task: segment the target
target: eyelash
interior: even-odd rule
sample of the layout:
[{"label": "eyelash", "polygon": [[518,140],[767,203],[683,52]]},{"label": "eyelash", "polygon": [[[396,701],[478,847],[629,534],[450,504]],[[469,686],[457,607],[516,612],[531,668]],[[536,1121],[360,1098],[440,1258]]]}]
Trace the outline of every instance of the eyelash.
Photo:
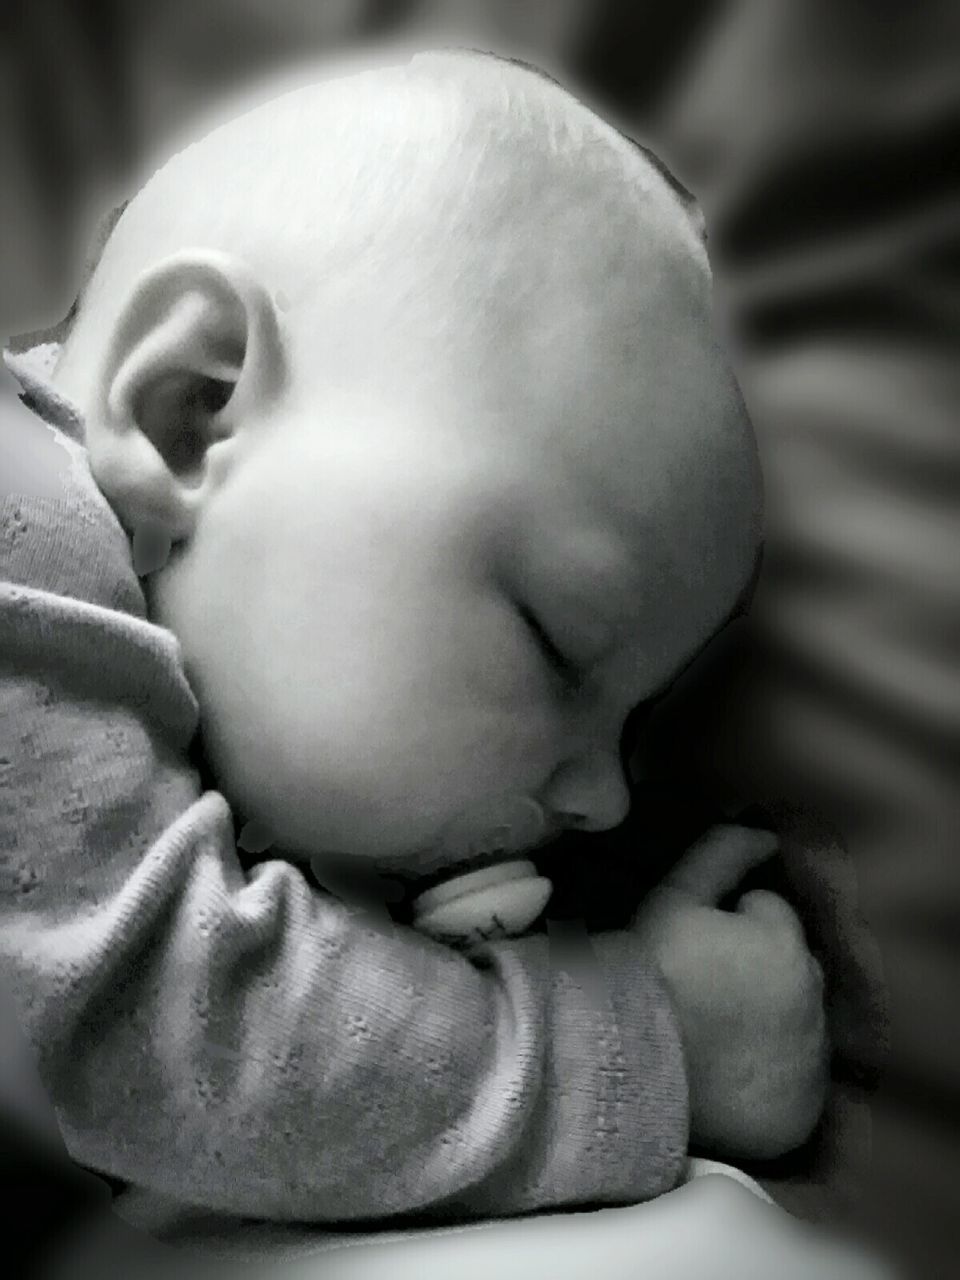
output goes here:
[{"label": "eyelash", "polygon": [[518,604],[518,611],[522,620],[551,666],[567,684],[572,686],[579,683],[580,677],[576,667],[557,647],[540,621],[527,607]]}]

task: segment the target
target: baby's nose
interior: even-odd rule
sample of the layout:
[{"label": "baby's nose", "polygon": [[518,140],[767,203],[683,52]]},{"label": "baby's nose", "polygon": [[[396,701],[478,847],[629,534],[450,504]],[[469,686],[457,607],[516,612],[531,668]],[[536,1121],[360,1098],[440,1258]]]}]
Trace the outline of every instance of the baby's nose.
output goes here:
[{"label": "baby's nose", "polygon": [[617,826],[625,820],[630,808],[630,794],[618,753],[588,751],[562,764],[551,778],[545,793],[545,804],[569,826],[584,831],[603,831]]}]

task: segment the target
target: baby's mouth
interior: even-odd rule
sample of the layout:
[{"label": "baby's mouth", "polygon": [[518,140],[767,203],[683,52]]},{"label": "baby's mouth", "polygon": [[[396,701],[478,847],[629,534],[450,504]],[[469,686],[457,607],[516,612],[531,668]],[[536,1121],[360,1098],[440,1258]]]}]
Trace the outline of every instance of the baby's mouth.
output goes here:
[{"label": "baby's mouth", "polygon": [[419,894],[412,904],[412,926],[437,941],[461,948],[519,935],[526,931],[542,913],[554,891],[551,881],[539,875],[534,864],[527,860],[515,858],[448,879],[434,888]]},{"label": "baby's mouth", "polygon": [[522,934],[541,915],[554,889],[550,881],[539,874],[536,865],[525,855],[560,833],[539,804],[526,796],[507,796],[484,804],[446,828],[432,858],[442,865],[416,885],[416,895],[411,903],[413,927],[437,940],[459,947]]},{"label": "baby's mouth", "polygon": [[454,862],[444,862],[442,866],[434,870],[404,878],[412,891],[419,895],[432,890],[438,886],[457,877],[492,867],[502,863],[512,862],[524,856],[527,851],[507,852],[501,848]]},{"label": "baby's mouth", "polygon": [[531,853],[558,838],[562,832],[562,826],[550,818],[538,802],[527,796],[503,796],[487,802],[461,815],[447,826],[436,843],[421,853],[415,861],[416,868],[402,878],[420,895],[449,880],[497,865],[527,858]]},{"label": "baby's mouth", "polygon": [[505,863],[517,863],[562,834],[563,826],[549,818],[539,803],[525,796],[505,796],[488,801],[453,820],[430,846],[392,866],[388,860],[376,868],[327,855],[311,859],[314,876],[320,885],[346,901],[393,904],[418,899],[449,882]]}]

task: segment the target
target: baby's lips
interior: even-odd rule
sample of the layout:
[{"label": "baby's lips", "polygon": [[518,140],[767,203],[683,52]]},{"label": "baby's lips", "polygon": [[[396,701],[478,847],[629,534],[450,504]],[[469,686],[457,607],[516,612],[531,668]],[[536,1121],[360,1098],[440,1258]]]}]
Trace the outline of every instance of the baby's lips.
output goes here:
[{"label": "baby's lips", "polygon": [[542,842],[548,827],[546,815],[541,805],[530,797],[507,795],[486,801],[454,819],[444,828],[436,847],[434,860],[438,868],[465,866],[495,858],[507,858],[534,847]]}]

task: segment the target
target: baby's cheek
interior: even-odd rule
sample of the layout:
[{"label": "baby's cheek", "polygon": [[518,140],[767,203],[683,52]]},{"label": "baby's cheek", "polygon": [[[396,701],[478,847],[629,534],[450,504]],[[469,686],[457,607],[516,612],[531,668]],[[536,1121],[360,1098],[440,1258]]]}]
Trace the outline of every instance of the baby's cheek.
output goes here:
[{"label": "baby's cheek", "polygon": [[409,828],[409,843],[433,844],[441,831],[465,814],[509,796],[538,796],[562,756],[563,735],[557,711],[534,675],[529,675],[529,659],[505,647],[495,654],[489,648],[461,656],[478,660],[433,669],[433,679],[418,686],[416,680],[398,688],[389,709],[363,743],[351,740],[351,754],[365,775],[367,804],[378,810],[398,834],[401,824]]},{"label": "baby's cheek", "polygon": [[507,601],[493,601],[461,626],[456,645],[452,648],[454,676],[479,707],[501,707],[522,709],[532,714],[543,714],[548,710],[556,695],[555,681],[535,638],[517,611]]}]

